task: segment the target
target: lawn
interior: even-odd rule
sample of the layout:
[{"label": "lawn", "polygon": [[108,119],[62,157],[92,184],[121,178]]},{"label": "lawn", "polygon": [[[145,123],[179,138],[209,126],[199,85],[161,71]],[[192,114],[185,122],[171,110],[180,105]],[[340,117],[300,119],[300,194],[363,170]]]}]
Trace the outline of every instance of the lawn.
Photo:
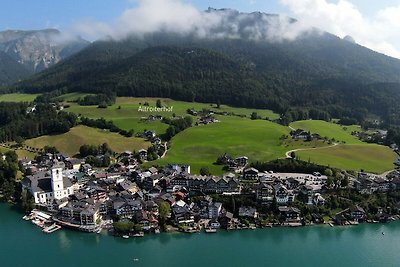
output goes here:
[{"label": "lawn", "polygon": [[58,150],[71,156],[77,154],[81,145],[88,144],[99,145],[103,143],[108,143],[113,151],[118,152],[122,152],[126,150],[134,151],[143,148],[147,148],[150,144],[143,139],[134,137],[128,138],[115,133],[111,133],[103,130],[82,126],[73,127],[69,132],[60,135],[42,136],[37,138],[26,140],[25,145],[41,149],[44,145],[55,146]]},{"label": "lawn", "polygon": [[168,152],[166,157],[151,163],[162,165],[169,163],[185,164],[190,164],[193,173],[198,173],[201,167],[208,167],[213,174],[222,174],[222,166],[214,165],[213,164],[219,156],[226,152],[233,157],[242,156],[248,156],[250,161],[267,161],[283,157],[286,151],[292,148],[281,145],[280,137],[289,133],[289,128],[264,120],[252,120],[230,116],[217,116],[222,122],[201,126],[195,126],[180,133],[173,138],[171,144],[171,148]]},{"label": "lawn", "polygon": [[267,117],[270,119],[278,119],[278,115],[269,110],[236,108],[224,105],[222,105],[217,109],[215,104],[195,103],[160,98],[163,107],[172,107],[172,111],[156,112],[148,112],[138,111],[139,107],[144,105],[147,101],[150,107],[154,107],[158,98],[144,98],[122,97],[118,97],[115,104],[105,109],[101,109],[96,106],[80,106],[75,103],[69,103],[70,107],[65,110],[67,111],[82,115],[91,118],[100,118],[102,117],[108,120],[111,120],[119,127],[126,130],[134,129],[135,132],[142,132],[145,130],[153,130],[160,134],[164,133],[169,126],[159,121],[155,121],[149,122],[142,119],[145,118],[152,114],[158,114],[167,117],[172,117],[174,113],[177,116],[183,116],[187,115],[186,110],[192,108],[199,110],[205,108],[221,112],[232,112],[250,117],[250,115],[254,110],[260,116],[264,118]]},{"label": "lawn", "polygon": [[26,94],[14,93],[12,94],[0,94],[0,102],[31,102],[39,95],[37,94]]},{"label": "lawn", "polygon": [[388,147],[374,144],[364,144],[340,145],[329,148],[301,151],[297,151],[296,154],[300,159],[334,167],[342,169],[359,171],[362,169],[367,172],[382,173],[386,171],[394,169],[393,163],[398,156]]},{"label": "lawn", "polygon": [[338,124],[333,123],[319,120],[304,120],[302,121],[297,121],[290,124],[290,126],[296,129],[302,129],[308,131],[312,133],[317,133],[321,135],[321,137],[327,137],[330,139],[334,138],[337,141],[344,142],[347,144],[363,144],[357,137],[351,135],[351,132],[360,130],[360,127],[355,125],[347,126],[342,126]]}]

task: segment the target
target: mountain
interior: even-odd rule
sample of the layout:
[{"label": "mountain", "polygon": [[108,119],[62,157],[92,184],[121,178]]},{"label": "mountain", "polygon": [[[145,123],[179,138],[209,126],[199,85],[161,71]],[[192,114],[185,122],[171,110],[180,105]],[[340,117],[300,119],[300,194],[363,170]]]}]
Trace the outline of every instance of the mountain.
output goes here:
[{"label": "mountain", "polygon": [[16,81],[28,76],[31,72],[25,68],[25,67],[18,63],[7,55],[6,53],[0,51],[0,86]]},{"label": "mountain", "polygon": [[[11,73],[11,70],[18,69],[13,62],[13,69],[9,70],[10,74],[4,79],[0,78],[0,84],[3,84],[15,81],[30,74],[36,73],[41,71],[78,52],[89,44],[89,42],[80,38],[74,38],[70,40],[62,40],[63,36],[58,30],[50,29],[44,30],[27,31],[15,30],[0,31],[0,52],[8,56],[7,61],[8,63],[10,59],[21,66],[24,71],[18,71],[14,74]],[[0,62],[0,66],[6,64],[6,60],[3,55]]]},{"label": "mountain", "polygon": [[101,92],[106,93],[111,91],[123,96],[138,96],[169,97],[182,100],[206,102],[219,102],[238,106],[268,108],[284,114],[285,120],[316,118],[320,119],[335,118],[351,118],[360,122],[372,114],[380,117],[389,123],[400,123],[396,117],[400,112],[397,104],[400,100],[400,60],[389,57],[328,33],[313,29],[300,34],[294,38],[287,34],[287,29],[296,29],[298,21],[291,19],[283,19],[279,16],[257,12],[248,14],[230,10],[209,10],[208,12],[223,12],[225,24],[219,25],[211,30],[209,36],[201,37],[195,34],[183,34],[160,31],[139,36],[132,36],[123,40],[104,40],[95,42],[73,56],[23,82],[17,84],[15,89],[30,92],[48,92],[62,88],[65,91]]}]

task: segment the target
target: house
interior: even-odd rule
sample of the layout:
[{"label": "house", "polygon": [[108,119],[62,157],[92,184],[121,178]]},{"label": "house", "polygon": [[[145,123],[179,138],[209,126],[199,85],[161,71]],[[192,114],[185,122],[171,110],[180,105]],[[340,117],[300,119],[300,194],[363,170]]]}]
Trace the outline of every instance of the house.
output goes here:
[{"label": "house", "polygon": [[164,173],[168,175],[181,174],[185,174],[183,173],[190,174],[190,165],[182,165],[174,164],[170,164],[166,166],[164,170]]},{"label": "house", "polygon": [[381,192],[386,192],[390,190],[390,182],[388,180],[378,176],[374,180],[375,183],[378,191]]},{"label": "house", "polygon": [[300,222],[300,210],[294,207],[280,206],[278,208],[282,219],[283,219],[284,222],[291,223],[296,222]]},{"label": "house", "polygon": [[345,225],[347,223],[347,219],[345,215],[345,212],[347,211],[342,211],[338,213],[335,216],[335,220],[336,224],[341,225]]},{"label": "house", "polygon": [[126,179],[125,178],[122,182],[118,183],[117,187],[119,191],[126,191],[132,194],[137,193],[135,192],[139,191],[139,188],[135,182],[132,182]]},{"label": "house", "polygon": [[235,160],[235,164],[236,162],[237,166],[241,167],[245,167],[247,165],[248,161],[248,157],[244,156],[239,156],[241,157],[237,157]]},{"label": "house", "polygon": [[60,209],[60,214],[58,217],[61,221],[83,226],[95,226],[99,225],[101,221],[100,206],[99,204],[92,204],[87,201],[72,201],[65,206]]},{"label": "house", "polygon": [[219,219],[220,225],[221,228],[226,229],[231,229],[234,225],[234,221],[233,214],[231,212],[227,212],[223,214],[222,214]]},{"label": "house", "polygon": [[363,208],[357,205],[352,205],[349,209],[349,215],[350,217],[353,221],[362,222],[366,219],[366,213]]},{"label": "house", "polygon": [[142,160],[146,160],[147,158],[147,150],[143,149],[140,149],[138,152],[138,157]]},{"label": "house", "polygon": [[294,200],[294,194],[288,190],[285,186],[281,184],[277,184],[275,187],[275,198],[276,200],[278,205],[282,205],[293,202]]},{"label": "house", "polygon": [[269,204],[272,202],[275,196],[274,191],[274,189],[272,185],[267,183],[260,183],[256,188],[256,198],[258,202],[264,205]]},{"label": "house", "polygon": [[257,169],[253,168],[247,168],[249,169],[245,169],[243,173],[243,179],[248,180],[256,180],[258,179],[258,175],[259,171]]},{"label": "house", "polygon": [[313,204],[319,206],[317,205],[323,206],[321,205],[325,205],[325,197],[324,199],[320,193],[315,193],[313,197]]},{"label": "house", "polygon": [[92,167],[91,165],[86,163],[87,164],[81,164],[79,170],[79,171],[89,175],[92,173]]},{"label": "house", "polygon": [[322,215],[318,213],[313,213],[311,214],[312,220],[313,222],[317,224],[321,224],[324,223],[324,220]]},{"label": "house", "polygon": [[115,214],[124,218],[132,218],[135,214],[137,212],[143,209],[142,201],[138,200],[124,199],[120,198],[113,201],[113,209]]},{"label": "house", "polygon": [[150,140],[155,137],[156,137],[156,132],[152,130],[147,130],[149,131],[145,131],[142,136],[144,138]]},{"label": "house", "polygon": [[291,133],[290,133],[293,139],[302,140],[308,140],[310,137],[310,133],[306,131],[305,131],[302,129],[296,129],[295,131],[291,131]]},{"label": "house", "polygon": [[74,170],[79,170],[81,165],[84,162],[80,159],[73,158],[69,158],[65,160],[64,161],[66,168]]},{"label": "house", "polygon": [[218,218],[220,216],[222,209],[222,203],[218,202],[214,202],[216,203],[210,203],[208,206],[208,217],[209,219]]},{"label": "house", "polygon": [[178,201],[172,205],[172,214],[176,225],[183,224],[193,223],[194,221],[194,216],[190,209],[190,207],[182,200],[180,200]]},{"label": "house", "polygon": [[239,208],[239,217],[243,217],[254,218],[254,219],[258,218],[258,213],[256,209],[257,208],[249,207],[245,207],[243,206]]}]

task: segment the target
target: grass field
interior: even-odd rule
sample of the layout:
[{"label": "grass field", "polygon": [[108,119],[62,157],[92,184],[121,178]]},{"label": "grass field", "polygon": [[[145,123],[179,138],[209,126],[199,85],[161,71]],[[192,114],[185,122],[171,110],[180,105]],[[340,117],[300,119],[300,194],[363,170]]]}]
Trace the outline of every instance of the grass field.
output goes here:
[{"label": "grass field", "polygon": [[297,121],[290,124],[290,126],[296,129],[302,129],[308,131],[312,133],[317,133],[321,135],[321,137],[328,137],[329,139],[333,138],[337,141],[343,142],[343,141],[347,144],[361,144],[362,142],[356,137],[351,135],[351,132],[360,130],[359,126],[354,125],[348,126],[342,126],[334,123],[318,120],[305,120],[301,121]]},{"label": "grass field", "polygon": [[[36,154],[37,153],[30,152],[22,149],[18,149],[14,151],[17,153],[19,159],[22,159],[27,158],[33,160],[35,158]],[[0,153],[4,153],[11,150],[11,149],[6,148],[4,147],[0,147]]]},{"label": "grass field", "polygon": [[250,161],[266,161],[275,159],[284,156],[286,150],[289,150],[291,147],[282,146],[279,139],[281,136],[289,133],[289,128],[264,120],[252,120],[228,116],[218,116],[221,122],[203,126],[197,126],[188,129],[174,137],[171,143],[171,148],[168,152],[166,157],[153,163],[161,165],[168,163],[191,164],[192,172],[198,173],[200,168],[204,166],[209,168],[212,173],[217,174],[222,173],[222,166],[213,165],[217,158],[225,152],[234,157],[243,155],[248,156]]},{"label": "grass field", "polygon": [[142,118],[146,118],[150,115],[158,114],[167,117],[171,117],[173,113],[177,116],[187,115],[186,110],[192,108],[199,110],[205,108],[222,112],[233,112],[237,114],[242,114],[248,116],[254,111],[263,118],[267,117],[271,119],[275,119],[279,117],[278,115],[269,110],[264,110],[237,108],[221,105],[218,110],[215,105],[200,103],[195,103],[171,100],[172,99],[160,99],[164,107],[173,107],[171,112],[143,112],[138,110],[146,101],[150,107],[154,107],[158,98],[144,98],[122,97],[118,97],[115,104],[105,109],[100,109],[95,106],[80,106],[75,103],[70,103],[70,107],[65,110],[91,118],[100,118],[102,117],[108,120],[111,120],[119,127],[126,130],[134,129],[135,133],[144,131],[145,130],[153,130],[160,134],[164,133],[169,126],[159,121],[154,121],[150,122],[142,120]]},{"label": "grass field", "polygon": [[24,94],[14,93],[12,94],[0,94],[0,102],[31,102],[39,95],[37,94]]},{"label": "grass field", "polygon": [[70,93],[62,95],[56,98],[57,100],[61,101],[70,102],[74,102],[78,100],[80,98],[82,98],[88,95],[93,95],[88,93],[72,92],[74,93]]},{"label": "grass field", "polygon": [[77,154],[81,145],[88,144],[98,145],[104,143],[108,143],[113,151],[118,152],[122,152],[126,150],[136,151],[142,148],[147,148],[150,144],[142,139],[133,137],[130,138],[124,137],[118,134],[84,126],[78,126],[73,128],[69,132],[60,135],[42,136],[37,138],[26,140],[26,145],[38,148],[42,148],[46,145],[55,146],[58,150],[71,156]]},{"label": "grass field", "polygon": [[296,154],[300,159],[334,167],[342,169],[359,171],[362,169],[369,172],[380,173],[394,169],[393,163],[398,156],[388,147],[374,144],[354,144],[350,145],[346,144],[347,145],[339,145],[334,147],[303,151],[297,151]]}]

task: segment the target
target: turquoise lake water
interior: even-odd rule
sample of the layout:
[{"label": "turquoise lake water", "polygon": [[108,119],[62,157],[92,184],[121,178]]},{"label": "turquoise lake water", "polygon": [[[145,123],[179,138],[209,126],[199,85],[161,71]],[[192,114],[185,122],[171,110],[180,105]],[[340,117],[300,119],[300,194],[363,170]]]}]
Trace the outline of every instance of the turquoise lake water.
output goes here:
[{"label": "turquoise lake water", "polygon": [[234,231],[227,232],[222,230],[215,234],[206,234],[202,233],[192,234],[169,234],[151,235],[137,239],[127,239],[115,238],[106,234],[99,235],[65,230],[61,230],[51,234],[45,234],[30,222],[22,220],[23,215],[14,209],[10,205],[0,204],[0,267],[29,266],[51,267],[92,266],[111,266],[115,267],[124,266],[188,266],[192,267],[217,266],[348,266],[356,267],[375,266],[400,266],[400,221],[387,224],[365,224],[357,226],[341,227],[320,226],[297,228],[280,228]]}]

